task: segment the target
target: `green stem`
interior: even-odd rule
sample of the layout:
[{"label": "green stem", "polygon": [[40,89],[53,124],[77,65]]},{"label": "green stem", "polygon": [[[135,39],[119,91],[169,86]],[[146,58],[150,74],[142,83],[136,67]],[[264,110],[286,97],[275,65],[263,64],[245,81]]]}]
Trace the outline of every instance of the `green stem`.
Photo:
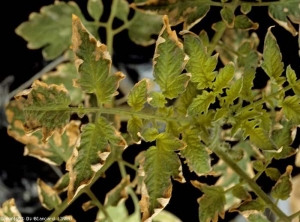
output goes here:
[{"label": "green stem", "polygon": [[51,62],[41,70],[28,80],[24,83],[21,85],[16,89],[9,93],[9,99],[11,99],[19,92],[25,89],[30,86],[33,82],[35,80],[40,78],[41,76],[55,68],[58,65],[68,60],[68,59],[65,55],[61,56]]},{"label": "green stem", "polygon": [[278,205],[274,204],[267,194],[243,171],[226,153],[217,146],[213,147],[213,152],[221,159],[247,183],[259,198],[261,198],[269,207],[280,219],[282,221],[286,222],[290,222],[290,221],[289,217],[284,214],[277,206]]},{"label": "green stem", "polygon": [[136,167],[133,165],[129,163],[122,159],[120,159],[116,161],[121,162],[123,162],[121,163],[128,167],[136,171],[138,171],[137,167]]},{"label": "green stem", "polygon": [[297,217],[300,217],[300,211],[297,212],[289,216],[290,220],[291,220]]},{"label": "green stem", "polygon": [[113,27],[113,21],[115,17],[117,6],[118,0],[112,0],[111,10],[106,26],[106,43],[109,54],[112,55],[113,51],[113,40],[114,36]]},{"label": "green stem", "polygon": [[112,218],[110,216],[103,205],[100,203],[98,199],[90,189],[85,189],[85,193],[90,197],[92,201],[98,208],[100,210],[103,212],[106,218],[106,220],[107,218],[109,222],[113,222]]}]

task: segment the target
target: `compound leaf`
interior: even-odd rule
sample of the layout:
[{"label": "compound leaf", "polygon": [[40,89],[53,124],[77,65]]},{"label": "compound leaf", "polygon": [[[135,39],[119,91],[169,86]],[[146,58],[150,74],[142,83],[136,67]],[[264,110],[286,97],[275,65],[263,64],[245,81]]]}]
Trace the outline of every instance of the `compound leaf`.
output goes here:
[{"label": "compound leaf", "polygon": [[139,111],[142,109],[143,109],[145,102],[146,104],[147,98],[147,81],[148,80],[144,79],[135,84],[135,85],[131,90],[129,93],[128,98],[128,103],[132,108],[135,111]]},{"label": "compound leaf", "polygon": [[[76,3],[71,1],[67,3],[60,1],[55,1],[54,5],[45,6],[41,8],[40,13],[32,12],[29,17],[29,21],[24,22],[16,28],[15,32],[28,42],[28,48],[32,49],[36,49],[44,47],[42,52],[45,59],[48,60],[54,59],[68,49],[71,44],[71,18],[73,13],[80,17],[82,21],[86,24],[87,23],[82,14],[79,7]],[[93,29],[93,33],[97,32]]]},{"label": "compound leaf", "polygon": [[297,77],[295,72],[291,67],[290,65],[289,65],[286,70],[286,74],[289,85],[293,87],[292,88],[295,94],[299,96],[300,96],[300,85],[299,80],[297,83]]},{"label": "compound leaf", "polygon": [[214,92],[217,93],[222,93],[222,89],[228,86],[229,82],[231,81],[234,76],[234,74],[235,68],[233,63],[231,62],[227,64],[226,63],[225,67],[220,70],[218,74],[214,83],[213,84],[214,88]]},{"label": "compound leaf", "polygon": [[130,22],[131,24],[128,28],[128,35],[131,40],[138,45],[147,46],[152,44],[155,43],[155,39],[151,36],[156,35],[160,32],[160,31],[162,27],[162,16],[153,14],[146,14],[136,10],[134,16]]},{"label": "compound leaf", "polygon": [[80,144],[75,150],[74,148],[73,154],[67,163],[67,169],[70,175],[70,183],[68,189],[68,199],[71,200],[77,192],[90,183],[93,178],[95,173],[105,164],[105,161],[112,150],[112,148],[118,147],[121,148],[125,148],[126,144],[125,140],[124,140],[114,128],[104,117],[100,117],[95,124],[89,123],[83,127],[81,137]]},{"label": "compound leaf", "polygon": [[52,187],[48,185],[40,179],[38,177],[37,184],[37,188],[39,199],[42,205],[42,206],[48,210],[52,210],[54,209],[61,204],[61,200],[57,192]]},{"label": "compound leaf", "polygon": [[275,38],[271,31],[271,27],[270,27],[265,38],[263,54],[263,61],[261,65],[262,68],[269,77],[279,85],[282,85],[285,80],[285,78],[284,77],[280,77],[284,70],[284,66],[282,60],[282,56],[279,47]]},{"label": "compound leaf", "polygon": [[56,70],[52,72],[46,73],[46,74],[42,76],[42,81],[48,84],[54,84],[58,85],[63,84],[64,86],[67,90],[71,100],[71,104],[73,105],[77,105],[83,100],[84,96],[82,90],[78,88],[73,86],[73,79],[77,79],[79,76],[76,69],[75,65],[72,63],[65,63],[56,67]]},{"label": "compound leaf", "polygon": [[85,92],[89,93],[93,93],[97,96],[98,103],[107,103],[111,101],[112,97],[118,94],[117,90],[119,86],[119,82],[126,77],[120,71],[112,75],[110,73],[111,65],[112,61],[106,46],[95,39],[87,30],[83,25],[80,20],[77,16],[73,15],[72,22],[72,46],[75,56],[75,64],[80,75],[80,77],[77,81],[77,83]]},{"label": "compound leaf", "polygon": [[88,0],[87,7],[88,12],[95,21],[99,21],[101,16],[102,16],[103,10],[103,5],[102,0]]},{"label": "compound leaf", "polygon": [[24,112],[25,120],[24,129],[26,133],[30,133],[35,131],[41,128],[43,137],[42,140],[45,143],[55,130],[61,134],[64,130],[69,121],[70,117],[70,113],[68,110],[69,105],[71,101],[64,86],[48,85],[38,80],[35,80],[30,90],[25,90],[17,95],[16,94],[16,98],[23,96],[28,96],[24,103]]},{"label": "compound leaf", "polygon": [[140,10],[147,11],[154,11],[159,14],[164,15],[168,15],[170,19],[171,26],[184,22],[183,27],[184,30],[188,30],[201,21],[206,15],[210,9],[210,0],[195,1],[169,0],[157,1],[159,0],[151,1],[153,0],[139,1],[135,0],[136,3],[132,4],[132,7]]},{"label": "compound leaf", "polygon": [[181,74],[188,59],[186,55],[183,51],[183,45],[179,41],[177,37],[176,32],[171,30],[168,20],[167,16],[163,16],[164,25],[156,43],[156,47],[155,52],[153,59],[154,69],[154,75],[155,81],[160,87],[165,97],[171,99],[178,97],[178,95],[184,92],[186,87],[189,80],[189,76],[185,74]]},{"label": "compound leaf", "polygon": [[201,114],[202,112],[207,113],[208,109],[210,105],[211,104],[215,102],[215,95],[211,92],[203,91],[201,95],[198,95],[195,99],[194,97],[193,101],[188,108],[188,114],[191,115]]},{"label": "compound leaf", "polygon": [[180,151],[180,153],[186,160],[187,164],[189,167],[190,171],[193,171],[199,176],[206,174],[211,171],[210,157],[209,154],[204,146],[200,143],[200,139],[198,135],[198,131],[194,129],[189,129],[184,132],[182,140],[187,144],[186,148]]},{"label": "compound leaf", "polygon": [[278,4],[272,4],[270,5],[268,10],[269,14],[270,17],[281,26],[291,33],[293,36],[297,36],[297,32],[294,27],[289,20],[290,20],[294,23],[300,24],[300,19],[299,21],[300,15],[300,11],[299,2],[296,0],[287,0],[283,1]]},{"label": "compound leaf", "polygon": [[10,219],[12,218],[20,218],[19,222],[23,222],[22,216],[21,215],[19,211],[16,206],[14,198],[10,198],[12,199],[7,200],[2,204],[2,208],[0,208],[0,214],[1,220],[6,221],[14,221]]},{"label": "compound leaf", "polygon": [[[180,161],[176,153],[167,149],[163,147],[156,146],[152,146],[146,151],[145,156],[144,168],[145,172],[145,176],[144,181],[146,186],[143,186],[142,191],[142,198],[140,203],[143,214],[142,221],[150,220],[164,208],[169,201],[171,196],[172,190],[171,175],[174,179],[183,180],[180,175],[181,173],[181,166]],[[162,142],[159,144],[163,146]]]},{"label": "compound leaf", "polygon": [[211,57],[207,55],[207,51],[202,42],[198,36],[190,32],[180,32],[184,34],[184,50],[190,58],[186,66],[187,71],[192,74],[191,81],[197,83],[197,88],[199,89],[210,88],[214,79],[215,79],[216,72],[214,72],[217,64],[217,55]]},{"label": "compound leaf", "polygon": [[296,96],[288,96],[283,100],[281,104],[284,114],[288,120],[297,125],[300,124],[300,114],[299,116],[300,110],[300,98],[295,95]]}]

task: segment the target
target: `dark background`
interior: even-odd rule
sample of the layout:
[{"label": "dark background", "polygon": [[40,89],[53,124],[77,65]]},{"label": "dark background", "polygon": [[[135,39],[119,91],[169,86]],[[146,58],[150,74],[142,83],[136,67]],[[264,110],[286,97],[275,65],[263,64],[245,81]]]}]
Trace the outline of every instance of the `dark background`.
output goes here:
[{"label": "dark background", "polygon": [[[28,193],[28,188],[32,188],[37,178],[40,178],[47,182],[54,183],[57,179],[56,175],[48,165],[34,158],[23,155],[23,145],[8,136],[4,127],[0,129],[1,142],[0,167],[0,180],[2,184],[0,188],[0,197],[7,199],[13,197],[17,200],[17,204],[19,208],[23,209],[23,216],[47,216],[51,214],[39,206],[37,198],[32,191]],[[0,83],[7,75],[12,75],[16,78],[11,86],[10,90],[15,89],[44,67],[48,63],[42,59],[41,50],[28,50],[26,46],[27,43],[20,37],[15,34],[14,29],[22,22],[28,20],[28,17],[31,12],[38,12],[41,7],[45,5],[51,4],[55,1],[47,0],[37,0],[31,1],[16,0],[2,2],[2,12],[8,12],[2,20],[2,71],[0,75]],[[261,43],[258,50],[262,52],[263,40],[269,26],[274,25],[276,26],[271,30],[276,37],[282,53],[285,66],[290,64],[296,72],[299,79],[300,65],[297,43],[297,37],[294,37],[278,25],[268,16],[266,7],[252,9],[254,10],[248,15],[252,20],[257,22],[261,21],[259,28],[256,32],[260,38]],[[177,215],[181,220],[190,222],[197,221],[197,214],[198,206],[196,201],[199,196],[201,196],[201,192],[191,186],[189,182],[182,184],[174,182],[174,191],[171,200],[166,209]],[[138,63],[149,61],[153,54],[154,47],[152,46],[145,49],[134,44],[127,38],[126,32],[124,32],[115,39],[114,46],[116,54],[114,56],[115,63],[122,62]],[[93,190],[102,201],[104,196],[120,179],[119,172],[117,166],[112,166],[106,174],[106,179],[102,179],[94,185]],[[83,196],[78,199],[64,214],[73,214],[78,221],[94,221],[96,210],[90,210],[83,215],[83,213],[80,207],[84,200],[89,200]],[[214,34],[210,27],[212,23],[220,20],[219,9],[214,7],[203,21],[191,30],[197,33],[204,28],[210,35]],[[142,147],[132,146],[125,151],[124,156],[127,160],[132,161],[135,155],[142,149],[146,149],[146,146]],[[258,68],[258,77],[255,81],[255,87],[262,87],[266,82],[266,75]],[[283,172],[288,164],[294,164],[294,156],[283,161],[279,166],[275,161],[273,165]],[[267,183],[262,179],[258,181],[264,190],[269,190],[273,184]],[[196,179],[196,175],[189,173],[185,167],[184,170],[187,181],[191,179]],[[83,12],[86,16],[86,1],[74,1],[82,6]],[[294,174],[299,173],[299,168],[295,168]],[[28,201],[24,201],[24,196],[29,195]],[[227,216],[225,221],[234,216],[234,214]],[[216,179],[207,178],[212,182]],[[181,26],[175,28],[180,30]],[[5,188],[9,188],[9,193]]]}]

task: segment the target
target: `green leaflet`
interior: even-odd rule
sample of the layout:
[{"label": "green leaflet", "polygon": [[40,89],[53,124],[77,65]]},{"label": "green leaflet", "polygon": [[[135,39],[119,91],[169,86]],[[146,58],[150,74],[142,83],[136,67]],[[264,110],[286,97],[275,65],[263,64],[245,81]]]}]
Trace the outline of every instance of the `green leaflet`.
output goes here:
[{"label": "green leaflet", "polygon": [[223,187],[219,186],[209,186],[205,184],[201,184],[200,182],[196,181],[191,181],[193,185],[201,190],[204,194],[198,199],[199,207],[199,221],[204,222],[215,221],[213,222],[218,221],[218,215],[222,218],[224,218],[225,214],[225,203],[226,205],[225,193]]},{"label": "green leaflet", "polygon": [[220,12],[221,14],[222,20],[224,21],[228,28],[233,28],[234,26],[234,21],[235,17],[234,13],[231,8],[225,7],[223,8],[222,8]]},{"label": "green leaflet", "polygon": [[225,100],[227,105],[232,105],[235,99],[237,99],[239,97],[239,93],[240,93],[243,86],[243,79],[241,78],[237,80],[230,86],[230,88],[226,90],[226,95]]},{"label": "green leaflet", "polygon": [[152,106],[157,108],[161,108],[165,107],[165,105],[167,102],[167,100],[166,100],[164,95],[160,92],[151,92],[147,99],[148,103]]},{"label": "green leaflet", "polygon": [[88,0],[87,7],[88,12],[92,18],[96,21],[99,21],[102,15],[104,9],[103,6],[102,0]]},{"label": "green leaflet", "polygon": [[264,150],[277,150],[277,147],[273,140],[269,137],[268,133],[262,128],[255,128],[256,124],[257,126],[257,121],[246,121],[242,126],[242,128],[244,131],[243,137],[246,138],[248,135],[250,138],[250,142],[258,148]]},{"label": "green leaflet", "polygon": [[279,47],[275,38],[271,31],[272,26],[271,28],[270,26],[266,35],[264,44],[263,57],[263,61],[261,65],[262,68],[269,77],[275,82],[279,85],[281,85],[285,82],[285,77],[281,77],[281,73],[282,74],[284,70],[284,66],[282,60],[282,56]]},{"label": "green leaflet", "polygon": [[174,151],[182,149],[186,146],[184,143],[172,135],[166,133],[162,133],[157,136],[156,145],[151,147],[146,151],[145,156],[145,161],[143,165],[145,172],[145,176],[144,181],[146,185],[146,189],[142,190],[142,198],[140,203],[143,214],[143,221],[149,218],[153,217],[163,209],[169,201],[172,191],[172,185],[170,177],[172,176],[175,179],[179,181],[184,182],[181,173],[181,164],[179,159],[177,155]]},{"label": "green leaflet", "polygon": [[[71,44],[71,20],[72,14],[76,14],[86,25],[87,23],[82,14],[79,8],[75,2],[70,2],[66,3],[61,1],[56,1],[53,5],[45,6],[41,8],[40,13],[33,12],[30,16],[28,21],[24,22],[16,28],[15,32],[28,42],[28,48],[32,49],[36,49],[44,47],[42,52],[43,56],[46,60],[50,60],[54,59],[60,55],[66,50],[68,49]],[[93,33],[97,33],[95,28],[91,26]]]},{"label": "green leaflet", "polygon": [[218,93],[220,94],[222,93],[222,89],[228,87],[230,81],[233,79],[234,75],[235,68],[233,63],[231,62],[227,64],[226,63],[225,67],[220,70],[218,74],[214,83],[213,84],[214,89],[214,93]]},{"label": "green leaflet", "polygon": [[2,207],[0,209],[0,214],[1,220],[6,221],[12,221],[11,218],[22,218],[22,216],[16,206],[14,198],[10,198],[12,199],[6,200],[6,201],[2,203]]},{"label": "green leaflet", "polygon": [[37,187],[39,199],[42,205],[42,206],[48,210],[52,210],[61,204],[61,200],[58,194],[52,187],[48,185],[40,179],[38,177],[37,183]]},{"label": "green leaflet", "polygon": [[259,25],[258,23],[255,23],[250,20],[246,15],[240,15],[236,16],[236,17],[234,21],[234,27],[237,29],[251,30],[251,29],[255,30],[258,29]]},{"label": "green leaflet", "polygon": [[125,0],[117,0],[118,2],[118,4],[116,8],[116,14],[115,16],[119,19],[123,21],[126,21],[128,17],[129,11],[129,5],[127,1]]},{"label": "green leaflet", "polygon": [[198,36],[190,32],[181,32],[184,36],[184,50],[190,58],[186,66],[187,71],[192,74],[191,81],[197,83],[197,89],[212,88],[212,83],[215,78],[216,72],[214,71],[216,67],[217,63],[217,59],[218,55],[213,56],[211,57],[207,55],[206,49]]},{"label": "green leaflet", "polygon": [[242,3],[241,6],[241,11],[243,14],[247,14],[251,11],[252,7],[252,5],[248,3]]},{"label": "green leaflet", "polygon": [[254,68],[250,68],[245,70],[243,76],[243,84],[242,88],[240,92],[240,95],[244,100],[249,101],[253,101],[254,97],[253,93],[252,88],[254,84],[253,83],[255,76],[255,72],[256,72]]},{"label": "green leaflet", "polygon": [[251,199],[251,196],[247,189],[243,186],[239,184],[235,185],[232,189],[232,191],[231,191],[234,196],[242,200],[246,200]]},{"label": "green leaflet", "polygon": [[150,0],[142,1],[135,0],[136,3],[132,4],[132,7],[135,8],[146,11],[154,11],[159,14],[164,15],[169,15],[171,25],[176,25],[183,22],[183,29],[188,30],[201,21],[206,15],[210,9],[209,0],[194,1],[190,1],[186,0],[185,1],[179,0],[166,0],[154,1]]},{"label": "green leaflet", "polygon": [[130,25],[128,28],[128,35],[133,42],[140,45],[145,46],[151,45],[151,44],[155,43],[155,39],[153,39],[152,35],[156,35],[160,32],[162,25],[162,16],[154,14],[146,14],[139,11],[135,10],[135,14],[131,21],[130,20]]},{"label": "green leaflet", "polygon": [[290,32],[293,36],[297,36],[297,32],[294,27],[291,23],[290,21],[299,25],[300,21],[299,19],[300,15],[299,0],[286,0],[284,1],[283,1],[278,4],[271,4],[269,7],[269,16],[276,22],[281,26]]},{"label": "green leaflet", "polygon": [[84,95],[81,89],[77,88],[73,86],[73,79],[77,79],[79,76],[76,69],[75,65],[72,63],[65,63],[58,66],[57,65],[56,71],[50,72],[43,75],[42,78],[43,82],[47,83],[48,84],[54,84],[58,85],[63,84],[67,90],[71,100],[71,105],[78,105],[82,100],[83,102]]},{"label": "green leaflet", "polygon": [[281,104],[284,114],[288,120],[292,122],[292,123],[296,125],[300,124],[300,114],[299,116],[300,110],[300,98],[296,96],[287,96],[281,103]]},{"label": "green leaflet", "polygon": [[276,181],[280,178],[281,174],[279,170],[276,168],[274,168],[270,167],[266,169],[265,172],[266,175],[273,180]]},{"label": "green leaflet", "polygon": [[147,81],[148,80],[144,79],[135,84],[135,85],[131,90],[129,93],[127,102],[129,106],[131,106],[134,111],[139,111],[142,109],[143,109],[145,102],[146,104],[147,98]]},{"label": "green leaflet", "polygon": [[138,133],[140,133],[143,127],[143,123],[141,119],[137,117],[133,116],[129,119],[127,125],[127,130],[135,143],[139,143],[141,140],[139,136],[138,137]]},{"label": "green leaflet", "polygon": [[274,186],[272,188],[271,192],[271,196],[276,199],[280,199],[285,200],[289,198],[292,190],[291,173],[293,168],[290,164],[288,167],[287,165],[286,171],[278,180]]},{"label": "green leaflet", "polygon": [[143,131],[141,137],[142,135],[143,140],[147,142],[151,142],[155,140],[156,140],[157,136],[158,138],[159,133],[157,129],[153,127],[149,128],[147,128]]},{"label": "green leaflet", "polygon": [[188,108],[188,114],[191,115],[201,114],[202,112],[207,113],[210,104],[211,104],[215,102],[215,96],[213,92],[211,92],[203,91],[201,95],[198,95],[195,99],[194,97],[193,101]]},{"label": "green leaflet", "polygon": [[57,193],[60,193],[66,190],[67,190],[70,180],[69,174],[68,172],[66,173],[60,178],[59,179],[55,184],[53,187],[54,191],[55,189]]},{"label": "green leaflet", "polygon": [[71,101],[64,86],[48,85],[37,80],[32,84],[32,88],[19,93],[16,97],[20,98],[22,96],[28,96],[24,103],[24,112],[25,120],[24,129],[26,133],[33,132],[41,128],[43,137],[41,141],[45,143],[52,134],[56,131],[61,134],[64,131],[65,127],[69,122],[70,116],[70,112],[68,111],[69,105]]},{"label": "green leaflet", "polygon": [[299,80],[297,83],[297,77],[295,72],[291,67],[290,65],[289,65],[286,70],[287,82],[288,80],[289,85],[291,85],[293,90],[296,95],[300,96],[300,84]]},{"label": "green leaflet", "polygon": [[68,199],[71,200],[77,192],[85,186],[89,184],[93,178],[95,173],[104,165],[105,161],[110,153],[111,153],[113,148],[117,149],[126,147],[125,140],[119,135],[111,124],[103,117],[98,117],[96,124],[90,123],[83,127],[82,132],[80,144],[75,150],[74,148],[73,154],[67,163],[67,169],[70,175],[70,183],[68,189]]},{"label": "green leaflet", "polygon": [[85,92],[89,93],[93,93],[96,95],[99,105],[103,103],[107,103],[111,101],[112,97],[118,94],[117,90],[120,82],[125,76],[120,71],[112,75],[110,74],[111,66],[112,61],[106,46],[97,41],[87,30],[83,25],[80,20],[77,16],[73,15],[72,22],[72,46],[74,53],[76,57],[75,64],[80,75],[80,77],[77,81],[77,83]]},{"label": "green leaflet", "polygon": [[184,132],[182,140],[187,144],[186,148],[180,151],[180,154],[185,158],[190,170],[190,171],[194,171],[198,176],[204,175],[210,172],[211,170],[210,157],[208,152],[205,147],[205,146],[200,143],[200,139],[198,135],[198,130],[193,129],[189,129]]},{"label": "green leaflet", "polygon": [[249,222],[269,222],[269,221],[263,213],[257,213],[249,215],[249,217],[247,218]]},{"label": "green leaflet", "polygon": [[172,31],[168,22],[168,18],[164,15],[164,25],[156,43],[156,47],[153,59],[154,68],[154,72],[153,74],[155,81],[160,87],[164,96],[170,99],[177,98],[179,94],[184,92],[190,77],[185,74],[181,74],[184,68],[188,58],[183,51],[183,47],[178,39],[175,31]]}]

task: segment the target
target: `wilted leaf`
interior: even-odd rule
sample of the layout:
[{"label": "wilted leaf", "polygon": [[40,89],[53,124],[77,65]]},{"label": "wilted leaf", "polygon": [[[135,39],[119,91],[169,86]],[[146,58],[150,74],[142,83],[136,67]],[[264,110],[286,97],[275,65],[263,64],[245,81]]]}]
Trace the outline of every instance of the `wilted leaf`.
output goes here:
[{"label": "wilted leaf", "polygon": [[128,120],[127,126],[127,130],[131,136],[133,140],[135,143],[139,143],[141,139],[140,138],[138,135],[138,133],[140,133],[142,129],[143,125],[143,123],[141,119],[137,117],[134,116]]},{"label": "wilted leaf", "polygon": [[103,10],[103,5],[102,0],[88,0],[87,7],[88,12],[95,21],[99,21],[101,16],[102,16]]},{"label": "wilted leaf", "polygon": [[75,65],[72,63],[65,63],[58,66],[57,65],[56,71],[51,72],[47,73],[42,76],[42,81],[48,84],[54,84],[59,85],[63,84],[65,88],[66,88],[71,99],[71,104],[73,105],[77,105],[83,100],[84,96],[82,90],[78,88],[73,86],[73,79],[77,79],[79,76],[76,69]]},{"label": "wilted leaf", "polygon": [[201,114],[202,112],[207,113],[210,104],[211,104],[215,102],[215,95],[211,92],[203,91],[201,95],[198,95],[195,99],[194,97],[193,101],[188,108],[188,114],[191,115]]},{"label": "wilted leaf", "polygon": [[253,200],[252,199],[246,200],[239,205],[234,207],[229,210],[229,212],[234,212],[236,211],[240,213],[247,218],[250,214],[262,212],[264,212],[266,206],[265,205],[264,201],[258,198]]},{"label": "wilted leaf", "polygon": [[185,147],[185,144],[171,135],[163,133],[159,135],[155,146],[150,147],[145,154],[145,161],[143,165],[145,172],[145,179],[144,177],[145,186],[142,187],[142,198],[140,203],[141,207],[141,211],[143,212],[143,217],[142,221],[149,221],[155,216],[166,206],[169,201],[171,196],[172,190],[171,176],[175,179],[184,183],[184,179],[182,177],[181,166],[180,161],[177,155],[174,151]]},{"label": "wilted leaf", "polygon": [[15,201],[13,198],[8,200],[7,200],[2,204],[2,208],[0,208],[0,216],[1,220],[11,222],[16,221],[16,218],[20,218],[19,219],[18,221],[22,222],[24,221],[19,211],[16,206]]},{"label": "wilted leaf", "polygon": [[234,23],[234,27],[238,29],[249,30],[253,30],[251,29],[255,30],[258,29],[259,25],[258,23],[255,23],[250,20],[246,15],[239,15],[235,17]]},{"label": "wilted leaf", "polygon": [[70,179],[69,174],[68,172],[64,174],[56,183],[53,187],[54,191],[55,189],[57,193],[59,193],[66,190],[69,184]]},{"label": "wilted leaf", "polygon": [[291,175],[291,173],[293,168],[290,164],[286,169],[286,172],[283,174],[272,188],[271,192],[271,196],[276,199],[286,200],[287,199],[290,197],[290,194],[292,190]]},{"label": "wilted leaf", "polygon": [[103,103],[107,103],[111,101],[112,97],[118,94],[117,90],[119,86],[119,82],[126,77],[120,71],[112,75],[110,74],[111,66],[112,61],[106,46],[95,39],[87,30],[83,25],[80,20],[77,16],[73,15],[72,22],[72,46],[74,53],[76,57],[75,64],[80,75],[80,77],[77,81],[77,83],[85,92],[89,93],[93,93],[96,95],[99,105]]},{"label": "wilted leaf", "polygon": [[82,132],[80,144],[75,150],[74,148],[73,154],[67,163],[66,167],[69,172],[70,178],[70,183],[68,189],[68,199],[71,200],[77,192],[83,188],[90,183],[94,176],[95,172],[101,169],[113,148],[118,149],[115,147],[125,148],[126,144],[125,141],[108,121],[104,117],[100,117],[95,124],[91,123],[88,124],[83,127]]},{"label": "wilted leaf", "polygon": [[292,122],[292,123],[296,125],[300,124],[300,114],[299,116],[300,110],[300,98],[296,96],[288,96],[282,101],[281,105],[283,109],[284,114],[288,120]]},{"label": "wilted leaf", "polygon": [[[41,8],[40,13],[32,12],[29,17],[29,21],[24,22],[15,29],[16,33],[25,39],[28,43],[28,48],[32,49],[36,49],[44,47],[42,52],[45,59],[50,60],[54,59],[60,55],[71,46],[71,20],[72,14],[76,14],[86,25],[87,23],[82,14],[79,7],[76,3],[71,1],[67,3],[60,1],[55,1],[54,5],[45,6]],[[91,26],[93,33],[96,33],[96,29]]]},{"label": "wilted leaf", "polygon": [[145,102],[146,104],[147,98],[147,81],[148,80],[144,79],[135,84],[135,85],[131,90],[129,93],[127,103],[131,106],[134,111],[139,111],[142,109],[143,109]]},{"label": "wilted leaf", "polygon": [[270,4],[269,9],[269,16],[281,26],[290,32],[293,36],[297,36],[297,32],[294,27],[291,23],[290,20],[294,23],[300,24],[300,9],[299,2],[296,0],[286,0],[284,1],[283,1],[278,4]]},{"label": "wilted leaf", "polygon": [[17,94],[15,98],[19,98],[23,96],[28,96],[24,103],[24,112],[25,120],[24,129],[26,133],[31,133],[37,130],[41,129],[42,131],[43,137],[42,141],[45,143],[52,134],[56,131],[61,135],[69,121],[70,117],[69,105],[71,101],[64,86],[48,85],[38,80],[35,80],[31,87],[33,87],[29,90],[25,90]]},{"label": "wilted leaf", "polygon": [[279,85],[282,85],[285,80],[285,77],[281,77],[281,73],[282,74],[284,70],[284,66],[282,60],[282,56],[279,47],[275,38],[271,31],[271,27],[270,27],[265,38],[263,54],[263,61],[261,65],[262,68],[269,77]]},{"label": "wilted leaf", "polygon": [[164,25],[161,31],[156,43],[156,47],[153,59],[154,71],[153,76],[155,81],[160,87],[164,96],[167,98],[172,99],[178,97],[178,95],[184,92],[190,77],[185,74],[180,74],[183,70],[188,59],[186,55],[183,51],[183,45],[178,39],[175,31],[172,31],[168,22],[168,18],[164,15]]},{"label": "wilted leaf", "polygon": [[180,151],[180,153],[186,160],[187,164],[189,167],[190,171],[194,171],[198,176],[204,175],[210,172],[211,170],[210,157],[208,152],[205,147],[205,146],[200,143],[200,139],[198,136],[198,130],[194,130],[190,129],[184,132],[182,140],[187,144],[186,148]]},{"label": "wilted leaf", "polygon": [[42,206],[48,210],[52,210],[56,208],[61,204],[61,200],[56,191],[52,187],[48,185],[40,179],[38,177],[37,183],[37,187],[39,199],[42,205]]},{"label": "wilted leaf", "polygon": [[199,207],[199,221],[207,222],[211,221],[216,222],[218,221],[218,215],[222,218],[224,218],[225,214],[225,209],[224,209],[226,202],[225,193],[223,187],[217,186],[210,186],[203,184],[202,184],[197,181],[191,181],[193,185],[201,190],[204,194],[198,199]]},{"label": "wilted leaf", "polygon": [[207,55],[207,51],[199,37],[194,34],[190,32],[182,32],[184,35],[184,50],[188,55],[190,57],[188,62],[186,66],[187,71],[192,74],[191,81],[197,84],[197,89],[212,88],[212,83],[215,78],[216,72],[214,71],[216,67],[218,54],[211,57]]},{"label": "wilted leaf", "polygon": [[124,202],[128,197],[128,195],[125,189],[130,183],[130,179],[128,174],[127,177],[123,178],[119,184],[106,194],[105,202],[105,206],[116,206],[120,204],[120,202]]},{"label": "wilted leaf", "polygon": [[172,1],[168,0],[164,0],[160,1],[156,0],[152,1],[152,0],[142,1],[134,1],[139,3],[132,4],[132,7],[145,11],[154,11],[159,14],[164,15],[169,15],[171,25],[176,25],[184,21],[183,28],[184,30],[188,30],[201,21],[205,17],[208,12],[210,8],[209,0],[203,0],[199,2],[195,1],[186,1],[176,0]]},{"label": "wilted leaf", "polygon": [[300,84],[299,80],[297,83],[297,77],[295,72],[291,67],[290,65],[289,65],[286,70],[286,74],[289,85],[293,87],[292,88],[295,94],[299,96],[300,96]]}]

